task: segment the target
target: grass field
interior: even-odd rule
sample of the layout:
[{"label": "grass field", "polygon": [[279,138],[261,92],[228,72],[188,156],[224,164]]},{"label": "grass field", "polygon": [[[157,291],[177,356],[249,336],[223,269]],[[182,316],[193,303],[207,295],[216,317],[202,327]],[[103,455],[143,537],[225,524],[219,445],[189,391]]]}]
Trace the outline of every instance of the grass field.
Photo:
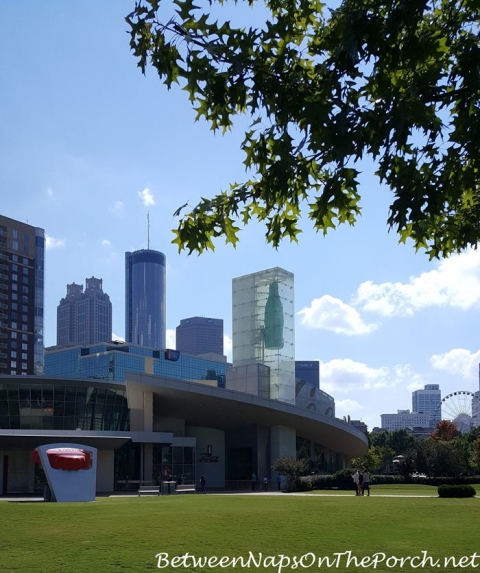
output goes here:
[{"label": "grass field", "polygon": [[[331,570],[356,572],[364,570],[441,572],[458,570],[451,561],[446,567],[444,559],[465,557],[464,569],[471,571],[475,568],[467,563],[479,548],[480,499],[442,499],[433,497],[381,497],[380,488],[391,492],[399,486],[377,486],[369,498],[351,495],[236,495],[182,495],[178,496],[99,498],[96,502],[64,504],[31,502],[0,502],[0,573],[51,573],[181,571],[209,572],[218,571],[317,571],[327,569],[326,564],[319,568],[310,554],[296,570],[287,566],[287,560],[309,553],[330,558]],[[258,569],[251,560],[249,569],[238,565],[194,567],[192,562],[186,562],[187,567],[175,567],[170,558],[188,553],[197,557],[248,557],[250,551],[260,562]],[[372,558],[375,553],[385,554],[390,561],[364,567],[355,564],[355,559]],[[417,557],[413,564],[405,561],[402,568],[399,558]],[[427,486],[412,486],[420,496]],[[267,555],[277,560],[275,566],[268,566]],[[333,555],[351,551],[351,561],[347,565],[347,555]],[[158,561],[158,553],[168,553],[168,558]],[[279,564],[281,555],[285,556],[283,569]],[[480,567],[480,558],[470,562]]]}]

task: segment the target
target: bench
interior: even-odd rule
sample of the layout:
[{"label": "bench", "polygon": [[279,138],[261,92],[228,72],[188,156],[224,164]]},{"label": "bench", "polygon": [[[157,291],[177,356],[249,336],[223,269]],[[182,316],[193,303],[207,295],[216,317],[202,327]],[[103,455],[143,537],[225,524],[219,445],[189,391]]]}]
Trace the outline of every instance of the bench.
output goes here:
[{"label": "bench", "polygon": [[196,493],[196,488],[195,484],[180,484],[176,486],[176,493],[184,493],[191,492]]},{"label": "bench", "polygon": [[139,486],[138,492],[138,496],[145,495],[160,495],[160,486],[146,485],[142,486]]}]

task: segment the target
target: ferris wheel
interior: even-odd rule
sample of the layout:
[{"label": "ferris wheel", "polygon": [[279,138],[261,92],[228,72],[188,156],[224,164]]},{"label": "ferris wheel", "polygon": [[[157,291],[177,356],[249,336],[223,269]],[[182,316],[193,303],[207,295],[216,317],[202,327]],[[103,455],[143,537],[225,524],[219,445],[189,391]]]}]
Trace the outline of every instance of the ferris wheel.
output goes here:
[{"label": "ferris wheel", "polygon": [[456,425],[460,433],[466,433],[472,430],[480,421],[480,397],[469,391],[465,390],[452,392],[443,398],[434,415],[434,420],[440,419],[450,421]]}]

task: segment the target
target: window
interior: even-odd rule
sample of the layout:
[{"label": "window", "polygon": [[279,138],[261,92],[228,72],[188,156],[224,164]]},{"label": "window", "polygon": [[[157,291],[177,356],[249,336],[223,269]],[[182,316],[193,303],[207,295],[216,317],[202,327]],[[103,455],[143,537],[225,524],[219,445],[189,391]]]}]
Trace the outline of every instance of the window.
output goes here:
[{"label": "window", "polygon": [[16,240],[12,241],[12,249],[18,251],[18,241],[14,241]]},{"label": "window", "polygon": [[28,265],[29,264],[29,260],[27,258],[23,258],[23,263],[24,265]]},{"label": "window", "polygon": [[17,329],[17,322],[11,322],[11,328],[13,329]]},{"label": "window", "polygon": [[14,264],[12,264],[12,271],[18,271],[18,265]]},{"label": "window", "polygon": [[[13,310],[17,310],[17,303],[11,303],[11,309]],[[13,312],[12,314],[12,319],[13,317]]]},{"label": "window", "polygon": [[12,289],[13,291],[17,291],[18,289],[18,285],[16,283],[12,283]]},{"label": "window", "polygon": [[13,320],[17,320],[17,312],[12,311],[11,314],[11,319]]},{"label": "window", "polygon": [[22,363],[22,370],[26,370],[27,368],[27,363]]},{"label": "window", "polygon": [[28,277],[23,277],[22,281],[24,284],[28,284],[29,280],[28,281]]},{"label": "window", "polygon": [[28,358],[27,353],[22,353],[22,360],[27,360]]},{"label": "window", "polygon": [[28,350],[28,345],[24,343],[22,343],[22,350]]},{"label": "window", "polygon": [[24,286],[22,287],[22,291],[24,294],[28,294],[28,287]]},{"label": "window", "polygon": [[12,257],[12,261],[17,262],[18,262],[18,255],[13,254]]},{"label": "window", "polygon": [[22,296],[22,302],[24,303],[28,303],[28,297],[26,296]]},{"label": "window", "polygon": [[18,275],[16,274],[12,274],[12,281],[17,281],[18,279]]},{"label": "window", "polygon": [[22,324],[22,331],[28,331],[28,325],[26,324]]},{"label": "window", "polygon": [[28,335],[26,334],[22,334],[22,339],[23,341],[27,341],[28,339]]},{"label": "window", "polygon": [[28,321],[28,315],[24,314],[22,316],[22,321],[27,323]]},{"label": "window", "polygon": [[22,305],[22,312],[28,312],[28,306],[26,305]]},{"label": "window", "polygon": [[17,352],[15,351],[11,351],[11,356],[12,360],[13,358],[17,358]]},{"label": "window", "polygon": [[12,235],[14,239],[18,239],[18,230],[13,229],[15,230],[12,231]]},{"label": "window", "polygon": [[11,298],[16,301],[18,298],[16,293],[12,293]]},{"label": "window", "polygon": [[16,368],[17,366],[17,365],[16,361],[11,361],[10,366],[11,364],[11,368]]},{"label": "window", "polygon": [[23,274],[29,275],[28,274],[29,270],[28,267],[23,267]]},{"label": "window", "polygon": [[14,347],[16,350],[17,346],[17,342],[15,341],[13,341],[11,342],[11,346],[12,350]]}]

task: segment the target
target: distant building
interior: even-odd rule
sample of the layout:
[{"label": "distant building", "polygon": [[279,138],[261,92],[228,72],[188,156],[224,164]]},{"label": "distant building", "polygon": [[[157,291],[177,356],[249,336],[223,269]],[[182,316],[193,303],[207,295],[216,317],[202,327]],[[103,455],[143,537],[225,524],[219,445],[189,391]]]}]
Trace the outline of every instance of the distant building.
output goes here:
[{"label": "distant building", "polygon": [[209,385],[221,387],[225,385],[225,374],[229,364],[223,361],[208,360],[184,355],[176,351],[166,350],[157,350],[123,342],[110,342],[91,345],[85,345],[63,348],[59,346],[47,348],[45,354],[45,372],[46,376],[83,379],[89,378],[125,382],[127,372],[143,373],[183,380],[209,380]]},{"label": "distant building", "polygon": [[180,320],[180,325],[176,327],[176,349],[182,352],[195,356],[209,354],[214,354],[223,355],[223,320],[219,319],[202,317],[194,317]]},{"label": "distant building", "polygon": [[381,429],[383,430],[394,431],[399,429],[403,429],[415,427],[419,427],[426,428],[431,427],[431,416],[428,414],[413,413],[408,410],[398,410],[396,414],[381,414]]},{"label": "distant building", "polygon": [[104,293],[102,287],[103,280],[92,277],[86,279],[86,287],[84,292],[83,286],[74,283],[67,285],[67,296],[61,300],[57,308],[57,346],[68,346],[82,344],[92,344],[110,341],[112,337],[112,306],[108,294]]},{"label": "distant building", "polygon": [[320,361],[304,361],[306,360],[299,361],[295,360],[295,376],[296,380],[302,380],[318,388],[320,387]]},{"label": "distant building", "polygon": [[350,420],[350,424],[356,428],[363,433],[366,434],[368,433],[368,427],[363,421],[359,420]]},{"label": "distant building", "polygon": [[166,343],[166,258],[163,253],[148,249],[133,252],[126,252],[125,257],[125,338],[127,342],[146,347],[158,349],[165,349]]},{"label": "distant building", "polygon": [[45,230],[0,215],[0,374],[17,375],[43,374],[44,359],[43,340],[44,310],[44,276],[45,254]]},{"label": "distant building", "polygon": [[441,405],[441,392],[438,384],[429,384],[424,386],[424,390],[419,390],[412,392],[412,410],[414,413],[427,415],[432,422],[426,426],[434,426],[442,420]]}]

